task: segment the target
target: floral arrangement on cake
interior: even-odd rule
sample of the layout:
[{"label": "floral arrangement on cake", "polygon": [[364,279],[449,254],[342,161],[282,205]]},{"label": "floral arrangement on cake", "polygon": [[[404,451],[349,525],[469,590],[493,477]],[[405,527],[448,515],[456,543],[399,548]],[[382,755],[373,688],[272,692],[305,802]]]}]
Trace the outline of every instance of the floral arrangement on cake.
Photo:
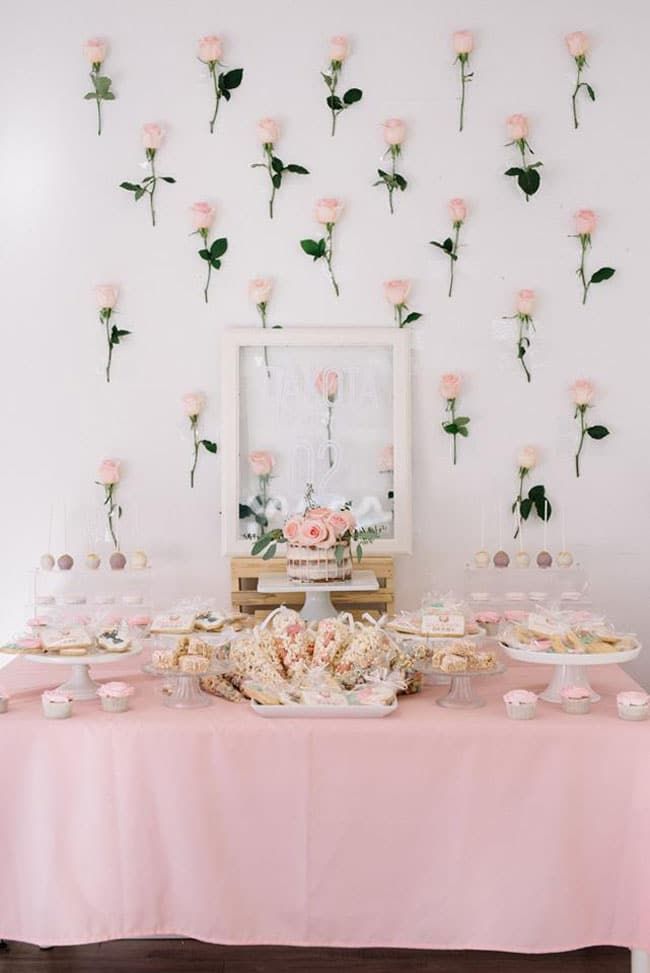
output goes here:
[{"label": "floral arrangement on cake", "polygon": [[338,510],[315,505],[312,486],[308,485],[305,498],[305,508],[303,513],[290,516],[281,528],[275,528],[267,532],[255,542],[250,552],[254,555],[262,554],[263,559],[269,559],[276,555],[278,544],[287,543],[287,573],[290,579],[303,582],[347,581],[352,576],[352,545],[355,544],[355,554],[359,562],[363,555],[363,544],[373,542],[379,535],[382,529],[374,526],[359,528],[348,503]]}]

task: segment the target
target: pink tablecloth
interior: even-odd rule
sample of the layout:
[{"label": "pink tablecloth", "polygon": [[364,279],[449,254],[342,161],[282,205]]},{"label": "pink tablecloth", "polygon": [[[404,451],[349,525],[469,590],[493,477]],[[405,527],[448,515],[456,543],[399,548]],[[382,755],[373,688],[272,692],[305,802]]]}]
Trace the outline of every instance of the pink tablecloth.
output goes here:
[{"label": "pink tablecloth", "polygon": [[479,683],[490,704],[484,710],[453,712],[433,705],[440,688],[402,701],[397,714],[380,721],[263,721],[244,706],[217,700],[209,709],[180,712],[162,708],[155,681],[139,675],[132,711],[123,715],[106,714],[94,703],[77,704],[71,720],[45,721],[36,694],[60,673],[22,660],[1,673],[3,684],[23,689],[0,720],[0,937],[53,945],[160,934],[180,934],[218,943],[499,949],[531,952],[569,949],[595,943],[650,948],[650,724],[618,721],[612,694],[632,681],[616,668],[601,669],[592,682],[605,697],[588,717],[569,716],[545,703],[534,722],[506,720],[500,695],[510,686],[541,687],[546,669],[518,667]]}]

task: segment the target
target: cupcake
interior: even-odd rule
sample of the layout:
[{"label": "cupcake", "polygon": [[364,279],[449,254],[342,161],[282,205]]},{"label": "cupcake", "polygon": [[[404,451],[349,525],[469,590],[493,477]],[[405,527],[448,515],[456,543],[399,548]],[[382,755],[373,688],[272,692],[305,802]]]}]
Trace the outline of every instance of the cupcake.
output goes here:
[{"label": "cupcake", "polygon": [[526,720],[534,718],[536,714],[537,699],[537,695],[531,691],[523,690],[511,690],[503,696],[504,701],[506,705],[506,713],[509,718],[515,720]]},{"label": "cupcake", "polygon": [[591,708],[591,696],[589,691],[583,687],[579,686],[566,686],[560,692],[562,706],[565,712],[574,715],[581,715],[589,713]]},{"label": "cupcake", "polygon": [[523,622],[527,620],[528,616],[528,612],[521,610],[508,610],[504,612],[504,616],[505,621],[510,622]]},{"label": "cupcake", "polygon": [[496,636],[501,616],[497,612],[491,611],[476,613],[476,620],[478,624],[485,628],[488,636]]},{"label": "cupcake", "polygon": [[103,710],[107,712],[125,712],[129,707],[129,698],[134,694],[134,687],[124,682],[116,681],[103,684],[97,691]]},{"label": "cupcake", "polygon": [[6,713],[8,709],[9,701],[9,695],[7,691],[2,687],[0,687],[0,713]]},{"label": "cupcake", "polygon": [[145,638],[149,636],[152,623],[152,619],[148,614],[133,615],[128,621],[129,628],[132,636],[137,637]]},{"label": "cupcake", "polygon": [[650,714],[650,697],[647,693],[640,691],[626,691],[617,694],[617,702],[618,714],[621,719],[633,721],[644,720],[648,718]]},{"label": "cupcake", "polygon": [[41,697],[44,717],[54,719],[64,719],[71,716],[72,710],[71,700],[69,696],[57,690],[50,690],[43,693]]}]

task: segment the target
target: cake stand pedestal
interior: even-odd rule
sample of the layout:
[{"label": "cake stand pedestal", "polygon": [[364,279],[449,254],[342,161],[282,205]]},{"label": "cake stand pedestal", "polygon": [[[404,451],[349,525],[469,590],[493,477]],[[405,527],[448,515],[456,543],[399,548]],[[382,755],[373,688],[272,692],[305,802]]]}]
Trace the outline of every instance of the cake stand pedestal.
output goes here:
[{"label": "cake stand pedestal", "polygon": [[91,678],[89,670],[91,665],[113,663],[121,661],[142,651],[142,643],[133,643],[130,649],[124,652],[90,652],[83,656],[61,656],[56,654],[34,653],[20,653],[18,657],[45,664],[64,665],[71,669],[70,678],[57,687],[57,691],[64,693],[74,700],[81,701],[96,699],[97,690],[101,684]]},{"label": "cake stand pedestal", "polygon": [[500,645],[510,658],[534,664],[552,666],[554,671],[549,683],[539,696],[542,700],[553,703],[562,703],[561,690],[568,686],[577,686],[588,691],[592,702],[596,702],[601,698],[591,686],[589,680],[589,669],[594,666],[618,664],[619,665],[632,661],[637,658],[641,650],[641,643],[629,650],[607,653],[555,653],[547,651],[536,651],[525,647],[517,648],[501,640]]},{"label": "cake stand pedestal", "polygon": [[305,593],[305,603],[300,613],[305,620],[318,620],[334,616],[337,614],[330,597],[331,593],[368,592],[378,590],[379,584],[373,571],[352,571],[352,580],[346,581],[319,583],[311,582],[304,583],[291,581],[285,573],[263,575],[258,580],[257,591],[261,594],[286,594],[300,592]]},{"label": "cake stand pedestal", "polygon": [[[451,680],[448,694],[436,700],[436,704],[442,707],[457,709],[468,709],[479,708],[485,706],[485,700],[473,694],[472,679],[481,676],[486,676],[502,674],[506,670],[503,665],[492,669],[449,673]],[[438,670],[431,670],[437,673]]]}]

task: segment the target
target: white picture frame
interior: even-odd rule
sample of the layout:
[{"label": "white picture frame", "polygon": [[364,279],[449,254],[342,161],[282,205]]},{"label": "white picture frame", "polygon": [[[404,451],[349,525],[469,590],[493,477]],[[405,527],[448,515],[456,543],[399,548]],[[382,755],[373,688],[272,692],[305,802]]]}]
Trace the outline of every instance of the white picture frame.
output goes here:
[{"label": "white picture frame", "polygon": [[[221,536],[223,554],[230,556],[251,554],[251,540],[240,536],[239,506],[242,494],[240,481],[241,461],[241,373],[242,353],[247,349],[266,349],[270,359],[274,349],[292,349],[331,348],[339,352],[342,347],[388,349],[392,364],[392,430],[393,464],[392,482],[393,500],[392,536],[376,540],[365,549],[369,555],[403,554],[412,552],[411,404],[411,344],[409,331],[405,329],[378,327],[320,327],[271,329],[240,327],[223,331],[221,343],[221,411],[222,421],[220,449],[222,486],[221,503]],[[359,416],[359,437],[364,435],[363,416]],[[281,544],[277,556],[283,556],[285,548]]]}]

